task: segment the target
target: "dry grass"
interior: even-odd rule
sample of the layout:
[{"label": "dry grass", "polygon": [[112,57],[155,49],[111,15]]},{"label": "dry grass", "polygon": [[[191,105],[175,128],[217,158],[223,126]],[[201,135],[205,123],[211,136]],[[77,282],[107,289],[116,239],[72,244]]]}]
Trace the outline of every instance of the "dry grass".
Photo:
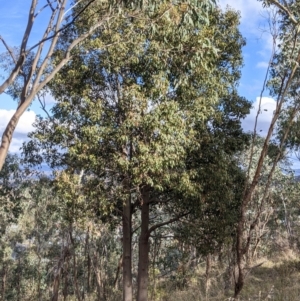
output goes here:
[{"label": "dry grass", "polygon": [[[240,297],[238,301],[295,301],[300,300],[300,261],[293,256],[283,257],[272,260],[260,260],[265,262],[262,265],[252,269],[247,277],[245,285]],[[224,274],[222,270],[215,267],[213,267],[208,294],[205,293],[205,275],[203,267],[197,272],[198,276],[191,277],[186,286],[180,289],[172,282],[166,283],[161,289],[157,295],[155,301],[231,301],[232,291],[225,295],[223,278]]]}]

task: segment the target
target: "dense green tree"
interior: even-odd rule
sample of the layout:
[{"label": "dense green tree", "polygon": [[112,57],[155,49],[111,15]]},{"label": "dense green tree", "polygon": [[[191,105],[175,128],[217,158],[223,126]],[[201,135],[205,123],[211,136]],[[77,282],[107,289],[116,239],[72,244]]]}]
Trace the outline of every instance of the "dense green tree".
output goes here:
[{"label": "dense green tree", "polygon": [[[75,191],[63,188],[67,183],[77,183],[72,180],[74,172],[81,175],[86,187],[84,191],[90,200],[100,200],[101,216],[122,211],[123,227],[123,282],[124,300],[132,300],[131,249],[132,213],[138,209],[141,213],[141,224],[139,237],[138,300],[147,300],[149,237],[152,231],[187,214],[192,210],[189,203],[199,207],[205,198],[205,191],[210,185],[209,181],[204,185],[203,175],[205,168],[213,171],[215,162],[223,162],[241,148],[245,141],[240,126],[240,119],[249,111],[249,103],[235,94],[242,60],[241,49],[244,42],[237,28],[239,15],[231,11],[223,13],[216,9],[209,16],[210,24],[180,21],[188,8],[166,2],[144,17],[119,17],[110,22],[109,26],[87,41],[74,53],[73,61],[62,69],[50,86],[51,91],[59,103],[52,109],[53,115],[45,119],[40,118],[36,123],[37,130],[30,136],[34,139],[23,149],[33,163],[45,161],[53,167],[67,167],[66,171],[59,176],[58,184],[65,190],[64,198],[79,198]],[[179,200],[171,202],[173,213],[168,220],[150,224],[150,208],[170,202],[172,193]],[[220,163],[219,180],[225,188],[228,169],[223,174]],[[191,162],[202,156],[206,158],[196,166]],[[218,202],[214,195],[206,201],[209,206],[210,201]],[[57,55],[59,61],[60,52],[58,48]],[[179,208],[174,216],[175,207]],[[228,36],[225,44],[224,35]],[[63,42],[60,47],[65,47]]]},{"label": "dense green tree", "polygon": [[26,186],[25,181],[24,183],[25,174],[21,167],[20,159],[17,155],[9,154],[7,160],[0,173],[0,188],[1,214],[1,220],[0,233],[4,234],[7,223],[12,222],[17,219],[21,211],[21,203],[23,199],[23,191]]},{"label": "dense green tree", "polygon": [[[69,62],[72,58],[71,52],[78,47],[87,38],[93,35],[96,30],[105,28],[115,16],[126,14],[121,10],[124,8],[130,8],[130,13],[131,17],[137,17],[145,11],[155,11],[156,6],[160,4],[160,1],[105,1],[87,0],[81,1],[73,0],[69,8],[67,0],[60,1],[56,0],[51,2],[47,1],[38,6],[39,1],[32,0],[28,12],[28,19],[18,51],[14,51],[1,36],[1,39],[7,51],[5,63],[0,65],[6,75],[4,81],[0,85],[0,94],[10,91],[17,100],[18,104],[16,111],[8,123],[2,136],[0,148],[0,170],[1,170],[8,152],[12,136],[20,118],[36,97],[46,94],[45,87],[63,66]],[[173,10],[173,6],[179,8],[181,13],[176,15],[176,23],[180,24],[184,22],[197,23],[207,22],[209,11],[215,3],[214,0],[194,0],[187,3],[176,2],[168,6],[163,14]],[[33,29],[36,18],[47,10],[48,23],[45,30],[41,34],[38,42],[32,46],[28,46],[28,41]],[[60,41],[65,38],[66,31],[72,30],[75,23],[81,24],[81,30],[72,32],[68,37],[64,48],[61,48],[61,53],[60,60],[53,64],[54,55],[54,51]]]}]

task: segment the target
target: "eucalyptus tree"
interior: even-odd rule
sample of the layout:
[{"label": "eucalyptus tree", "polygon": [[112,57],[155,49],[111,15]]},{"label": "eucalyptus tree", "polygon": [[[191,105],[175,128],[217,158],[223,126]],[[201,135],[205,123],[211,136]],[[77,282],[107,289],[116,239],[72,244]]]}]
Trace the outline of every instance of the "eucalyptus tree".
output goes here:
[{"label": "eucalyptus tree", "polygon": [[[235,284],[235,298],[237,298],[243,288],[245,279],[245,256],[249,249],[249,241],[244,237],[245,230],[251,234],[254,230],[253,224],[247,225],[251,228],[246,228],[246,216],[247,208],[255,196],[255,191],[258,186],[262,176],[264,167],[264,161],[267,160],[268,151],[270,144],[279,120],[285,115],[286,109],[290,112],[286,127],[282,133],[278,149],[277,155],[273,158],[272,167],[269,171],[262,198],[263,202],[267,197],[272,181],[272,177],[276,170],[276,166],[282,155],[286,139],[288,138],[294,118],[299,113],[299,103],[297,90],[299,86],[298,81],[300,52],[299,51],[299,28],[298,13],[299,5],[298,1],[263,0],[263,6],[275,8],[277,12],[276,17],[272,23],[277,25],[273,33],[273,39],[274,49],[271,60],[266,79],[269,79],[268,84],[271,94],[276,99],[276,108],[273,113],[272,119],[255,167],[253,176],[250,177],[254,153],[257,121],[255,124],[253,139],[248,164],[248,174],[242,199],[242,203],[239,216],[239,221],[237,225],[237,234],[236,251],[238,271]],[[252,221],[255,225],[256,218]],[[259,117],[259,110],[256,116]]]},{"label": "eucalyptus tree", "polygon": [[[25,145],[24,150],[27,160],[33,164],[46,160],[50,166],[67,168],[60,178],[60,185],[64,185],[66,172],[82,174],[84,192],[90,201],[98,199],[102,217],[121,213],[123,224],[123,300],[132,300],[131,245],[132,229],[131,220],[133,212],[139,209],[141,213],[141,223],[139,243],[139,259],[137,300],[147,300],[149,235],[158,227],[173,222],[192,210],[188,207],[180,214],[174,215],[168,220],[155,224],[150,224],[149,216],[151,207],[168,203],[172,206],[172,200],[166,195],[170,191],[184,196],[183,202],[193,195],[198,202],[205,199],[201,196],[201,177],[195,178],[196,168],[187,168],[188,154],[192,151],[201,150],[201,144],[214,131],[210,126],[212,122],[222,119],[222,107],[228,107],[227,124],[233,123],[247,112],[249,106],[246,101],[236,96],[236,88],[242,62],[241,51],[244,42],[238,30],[238,15],[232,11],[222,12],[214,8],[209,15],[209,26],[204,16],[195,20],[184,17],[196,2],[177,5],[172,2],[166,1],[146,12],[143,17],[134,15],[129,11],[115,19],[90,39],[85,41],[74,53],[73,60],[58,73],[49,87],[57,102],[48,118],[39,118],[35,123],[36,131],[31,134],[32,141]],[[62,42],[55,54],[60,61],[60,47],[65,48]],[[198,12],[203,10],[203,3],[199,3]],[[223,103],[219,102],[220,98],[228,100]],[[220,127],[214,133],[221,133]],[[207,133],[201,137],[201,131]],[[215,114],[218,105],[220,110]],[[230,117],[232,111],[236,112]]]},{"label": "eucalyptus tree", "polygon": [[[127,1],[120,1],[74,0],[69,6],[67,0],[44,1],[39,7],[39,0],[32,0],[28,12],[28,17],[21,43],[17,49],[10,46],[1,35],[0,40],[7,51],[2,68],[6,77],[0,85],[0,94],[7,92],[12,92],[12,96],[18,101],[16,111],[8,123],[3,133],[0,148],[0,170],[1,170],[8,152],[12,137],[15,129],[22,114],[26,111],[38,94],[45,95],[45,88],[59,70],[72,59],[72,51],[77,48],[85,39],[93,34],[97,29],[102,28],[109,24],[112,19],[121,12],[123,7],[131,7],[132,15],[136,17],[140,9],[144,9],[148,6],[153,9],[160,1],[153,0],[146,3],[140,0]],[[207,15],[208,9],[214,2],[213,0],[195,1],[188,3],[189,9],[183,8],[183,12],[182,17],[192,20],[192,16],[189,12],[193,13],[194,19],[200,17]],[[80,32],[74,32],[68,38],[68,43],[65,43],[65,48],[61,49],[62,53],[60,60],[53,63],[53,57],[54,51],[66,31],[73,27],[75,23],[85,25]],[[44,31],[41,32],[39,40],[29,47],[28,43],[37,18],[46,12],[48,23]],[[197,7],[199,3],[204,14],[199,14]],[[86,17],[86,10],[89,10],[88,19]]]},{"label": "eucalyptus tree", "polygon": [[[190,215],[188,220],[183,219],[181,224],[177,231],[182,240],[188,242],[197,247],[199,254],[206,255],[217,252],[221,249],[224,243],[231,239],[235,232],[235,228],[238,218],[246,175],[245,171],[241,164],[240,156],[244,153],[249,146],[250,139],[250,135],[243,132],[241,125],[241,119],[245,117],[249,112],[251,104],[244,98],[234,93],[224,98],[221,98],[215,109],[215,115],[210,118],[205,127],[199,125],[198,132],[199,145],[192,148],[187,159],[187,168],[195,171],[194,181],[201,184],[201,196],[202,202],[201,206],[196,206]],[[189,201],[196,202],[191,196]]]}]

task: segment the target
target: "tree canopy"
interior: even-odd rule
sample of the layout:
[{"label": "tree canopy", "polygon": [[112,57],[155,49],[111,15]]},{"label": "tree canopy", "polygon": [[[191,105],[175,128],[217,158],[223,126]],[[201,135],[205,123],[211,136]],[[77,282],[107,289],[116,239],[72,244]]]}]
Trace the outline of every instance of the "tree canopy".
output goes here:
[{"label": "tree canopy", "polygon": [[[278,102],[266,137],[259,137],[254,124],[254,132],[244,133],[242,121],[250,112],[251,102],[238,94],[238,88],[243,62],[242,48],[246,42],[239,30],[239,14],[231,9],[222,11],[214,1],[73,1],[68,8],[63,1],[48,1],[43,9],[48,9],[52,18],[41,42],[28,48],[26,35],[20,49],[12,49],[6,45],[7,53],[2,61],[9,74],[1,89],[19,101],[19,107],[5,131],[0,152],[0,218],[0,300],[19,300],[24,294],[31,300],[93,300],[121,300],[125,301],[174,300],[198,286],[199,298],[224,300],[229,291],[237,299],[242,292],[247,275],[261,265],[255,261],[268,256],[278,256],[277,246],[298,252],[298,182],[291,170],[287,153],[292,147],[298,148],[298,52],[297,2],[263,1],[265,6],[275,6],[279,11],[277,22],[280,45],[275,50],[266,76],[267,88]],[[50,111],[43,107],[45,115],[37,117],[28,141],[23,144],[22,157],[9,155],[5,165],[1,166],[18,119],[35,97],[39,98],[50,92],[56,101]],[[221,298],[210,290],[214,284],[211,274],[223,285]],[[37,2],[32,0],[28,34],[37,14]],[[46,55],[42,51],[45,44],[50,45]]]}]

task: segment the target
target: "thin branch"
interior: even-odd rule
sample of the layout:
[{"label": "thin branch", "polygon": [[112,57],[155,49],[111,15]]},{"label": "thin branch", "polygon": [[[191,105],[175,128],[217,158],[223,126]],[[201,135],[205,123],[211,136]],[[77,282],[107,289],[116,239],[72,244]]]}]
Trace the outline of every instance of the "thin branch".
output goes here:
[{"label": "thin branch", "polygon": [[288,7],[286,7],[280,3],[276,0],[270,0],[268,1],[276,6],[281,10],[285,12],[293,23],[294,25],[298,25],[298,21],[295,19],[293,15],[290,11]]},{"label": "thin branch", "polygon": [[[20,102],[21,104],[24,100],[25,101],[28,90],[29,83],[33,76],[33,75],[36,71],[38,62],[39,62],[43,49],[44,43],[40,43],[42,44],[39,44],[38,49],[35,55],[35,57],[31,66],[29,74],[27,79],[22,90],[22,92]],[[57,9],[55,9],[52,13],[50,18],[49,23],[45,31],[43,36],[46,37],[47,37],[51,30],[53,22],[54,22],[56,14],[57,14]],[[34,84],[33,87],[31,88],[34,88]]]},{"label": "thin branch", "polygon": [[65,11],[64,15],[65,15],[71,10],[77,6],[81,1],[82,3],[82,0],[78,0],[74,5],[67,10]]},{"label": "thin branch", "polygon": [[261,153],[257,166],[253,180],[247,193],[243,200],[244,206],[248,203],[257,184],[261,171],[268,147],[268,145],[276,123],[280,115],[282,106],[284,102],[285,97],[293,79],[296,72],[299,66],[300,58],[300,53],[299,51],[296,61],[295,65],[293,69],[289,76],[286,84],[282,92],[278,97],[278,105],[273,116],[267,135]]},{"label": "thin branch", "polygon": [[37,97],[39,102],[40,102],[42,110],[46,113],[49,119],[52,120],[52,118],[46,109],[45,97],[43,96],[42,95],[43,99],[42,101],[40,94],[39,96],[39,93],[37,93]]},{"label": "thin branch", "polygon": [[57,36],[58,34],[66,29],[73,24],[84,11],[96,0],[91,0],[88,4],[84,6],[76,16],[71,21],[61,28],[57,30],[56,30],[54,34],[48,37],[43,39],[37,43],[35,44],[26,51],[29,52],[38,46],[39,44],[49,40]]},{"label": "thin branch", "polygon": [[50,1],[48,0],[48,2],[47,0],[48,4],[46,4],[42,7],[41,8],[35,15],[36,18],[46,7],[50,6],[51,10],[53,11],[52,5],[51,7],[50,5]]},{"label": "thin branch", "polygon": [[47,1],[47,2],[52,11],[54,11],[54,9],[51,2],[48,0]]},{"label": "thin branch", "polygon": [[185,216],[186,216],[191,213],[190,212],[186,213],[185,213],[175,217],[167,221],[156,224],[149,228],[148,232],[149,234],[158,228],[172,223],[179,220]]},{"label": "thin branch", "polygon": [[267,183],[265,184],[263,197],[262,198],[259,212],[253,224],[256,224],[261,214],[262,210],[261,210],[264,203],[267,197],[268,193],[270,187],[273,174],[282,154],[283,149],[285,142],[286,141],[292,126],[294,118],[298,112],[299,112],[300,108],[299,106],[295,106],[293,109],[288,126],[285,131],[279,147],[279,151],[274,161],[270,172],[267,179]]},{"label": "thin branch", "polygon": [[[250,154],[250,156],[248,168],[246,181],[248,182],[250,177],[250,172],[253,158],[255,141],[257,134],[257,127],[259,114],[261,113],[261,104],[264,91],[265,90],[269,74],[270,67],[272,62],[273,61],[276,49],[276,43],[277,35],[276,31],[272,34],[273,40],[272,47],[272,51],[268,65],[263,84],[263,87],[260,94],[258,110],[255,118],[254,129],[251,147]],[[276,16],[273,16],[273,22],[275,17]],[[273,23],[273,28],[274,26],[274,21]],[[246,187],[248,185],[245,185],[245,189]],[[270,27],[271,29],[271,24]]]},{"label": "thin branch", "polygon": [[[58,35],[56,35],[52,40],[46,56],[43,61],[36,75],[36,77],[33,84],[32,90],[34,90],[36,86],[37,86],[44,71],[48,63],[49,58],[52,56],[54,50],[58,40]],[[62,4],[59,10],[55,27],[55,33],[59,28],[61,24],[63,14],[67,0],[63,0]],[[48,27],[46,30],[47,33],[48,29]],[[42,44],[39,45],[43,45],[43,42]],[[55,15],[55,13],[52,14]]]},{"label": "thin branch", "polygon": [[28,40],[34,23],[35,17],[35,12],[37,4],[37,0],[32,0],[32,2],[29,13],[27,24],[23,37],[20,49],[20,56],[25,52]]},{"label": "thin branch", "polygon": [[0,86],[0,94],[1,94],[5,91],[7,87],[13,83],[20,71],[25,61],[26,57],[26,50],[27,44],[33,25],[35,19],[34,15],[37,3],[37,0],[32,0],[30,9],[28,17],[27,25],[25,30],[21,44],[20,50],[20,54],[18,60],[9,76],[8,77]]}]

